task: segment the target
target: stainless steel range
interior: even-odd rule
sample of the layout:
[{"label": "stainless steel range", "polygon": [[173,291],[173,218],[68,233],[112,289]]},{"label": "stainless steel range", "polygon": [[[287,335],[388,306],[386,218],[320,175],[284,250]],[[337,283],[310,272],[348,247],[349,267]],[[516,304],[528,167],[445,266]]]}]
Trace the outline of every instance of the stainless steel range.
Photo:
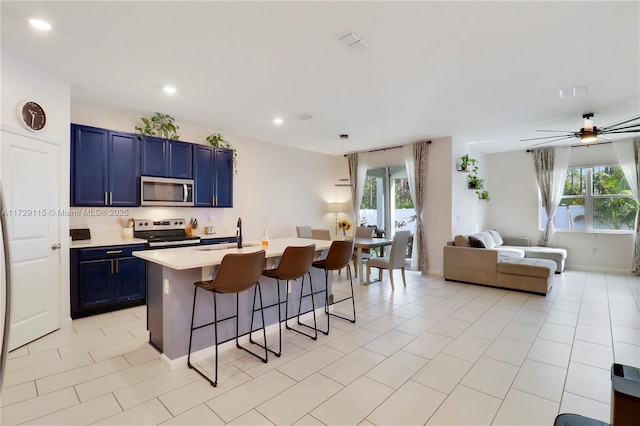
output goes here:
[{"label": "stainless steel range", "polygon": [[187,221],[183,218],[178,219],[134,219],[134,238],[147,239],[147,246],[150,248],[160,248],[179,247],[177,246],[200,244],[200,237],[196,236],[187,236],[186,231]]}]

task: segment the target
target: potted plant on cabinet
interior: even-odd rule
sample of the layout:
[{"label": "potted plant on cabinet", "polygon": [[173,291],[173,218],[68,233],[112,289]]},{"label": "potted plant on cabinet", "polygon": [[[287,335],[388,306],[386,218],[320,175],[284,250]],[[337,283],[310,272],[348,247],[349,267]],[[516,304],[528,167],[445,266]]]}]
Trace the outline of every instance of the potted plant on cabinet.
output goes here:
[{"label": "potted plant on cabinet", "polygon": [[141,117],[144,127],[139,126],[135,126],[136,131],[142,136],[156,136],[163,139],[178,140],[180,136],[176,133],[180,126],[175,125],[173,116],[157,112],[151,118]]},{"label": "potted plant on cabinet", "polygon": [[206,137],[206,141],[208,141],[211,146],[226,149],[232,150],[233,154],[233,163],[234,175],[238,174],[237,173],[237,152],[230,142],[226,141],[223,136],[219,133],[215,133]]}]

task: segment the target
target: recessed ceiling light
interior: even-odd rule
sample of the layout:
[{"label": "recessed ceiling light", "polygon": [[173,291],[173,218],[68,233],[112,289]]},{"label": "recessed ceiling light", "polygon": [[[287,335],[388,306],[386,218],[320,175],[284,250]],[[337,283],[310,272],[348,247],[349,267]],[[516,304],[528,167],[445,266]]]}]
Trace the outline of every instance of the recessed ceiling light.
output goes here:
[{"label": "recessed ceiling light", "polygon": [[51,30],[52,26],[48,23],[42,20],[34,18],[30,18],[28,22],[35,28],[42,31],[46,31]]},{"label": "recessed ceiling light", "polygon": [[169,86],[164,86],[163,89],[164,92],[168,94],[175,94],[177,90],[176,89],[175,87]]},{"label": "recessed ceiling light", "polygon": [[273,119],[273,123],[276,125],[282,125],[284,121],[282,118],[278,117],[277,117]]}]

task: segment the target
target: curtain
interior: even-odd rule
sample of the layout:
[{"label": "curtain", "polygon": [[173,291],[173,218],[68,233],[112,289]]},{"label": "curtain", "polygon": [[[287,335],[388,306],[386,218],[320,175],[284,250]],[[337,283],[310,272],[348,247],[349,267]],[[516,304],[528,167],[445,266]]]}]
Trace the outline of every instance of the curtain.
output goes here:
[{"label": "curtain", "polygon": [[404,157],[410,191],[415,210],[416,218],[416,230],[413,242],[411,264],[411,268],[426,273],[428,269],[427,253],[424,227],[422,217],[422,212],[424,204],[424,191],[426,186],[428,143],[426,140],[410,145],[403,146]]},{"label": "curtain", "polygon": [[570,148],[544,148],[532,150],[538,185],[540,190],[543,204],[547,213],[548,221],[538,241],[538,246],[546,246],[554,235],[553,219],[560,203],[563,193],[570,152]]},{"label": "curtain", "polygon": [[355,226],[359,225],[359,213],[361,202],[364,192],[364,186],[369,159],[369,152],[362,152],[360,153],[351,153],[347,155],[348,161],[350,181],[353,186],[351,188],[351,198],[352,198]]},{"label": "curtain", "polygon": [[[639,192],[640,184],[640,138],[635,138],[637,139],[616,142],[612,142],[616,155],[635,200],[640,206],[640,196]],[[632,261],[632,271],[636,274],[640,274],[640,208],[636,215],[634,239],[634,245]]]}]

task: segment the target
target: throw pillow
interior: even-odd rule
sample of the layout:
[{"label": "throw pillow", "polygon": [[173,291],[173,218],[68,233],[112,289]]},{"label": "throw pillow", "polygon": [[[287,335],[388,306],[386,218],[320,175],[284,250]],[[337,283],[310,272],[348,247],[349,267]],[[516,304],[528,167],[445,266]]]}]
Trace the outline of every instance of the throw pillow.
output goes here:
[{"label": "throw pillow", "polygon": [[469,236],[469,239],[471,247],[478,248],[486,248],[485,243],[479,239],[475,237],[471,236]]},{"label": "throw pillow", "polygon": [[503,239],[498,231],[494,229],[488,231],[492,236],[495,242],[498,247],[503,245],[504,243]]},{"label": "throw pillow", "polygon": [[496,243],[490,231],[483,231],[478,234],[480,236],[479,240],[480,238],[484,243],[486,248],[490,248],[491,249],[496,248]]}]

